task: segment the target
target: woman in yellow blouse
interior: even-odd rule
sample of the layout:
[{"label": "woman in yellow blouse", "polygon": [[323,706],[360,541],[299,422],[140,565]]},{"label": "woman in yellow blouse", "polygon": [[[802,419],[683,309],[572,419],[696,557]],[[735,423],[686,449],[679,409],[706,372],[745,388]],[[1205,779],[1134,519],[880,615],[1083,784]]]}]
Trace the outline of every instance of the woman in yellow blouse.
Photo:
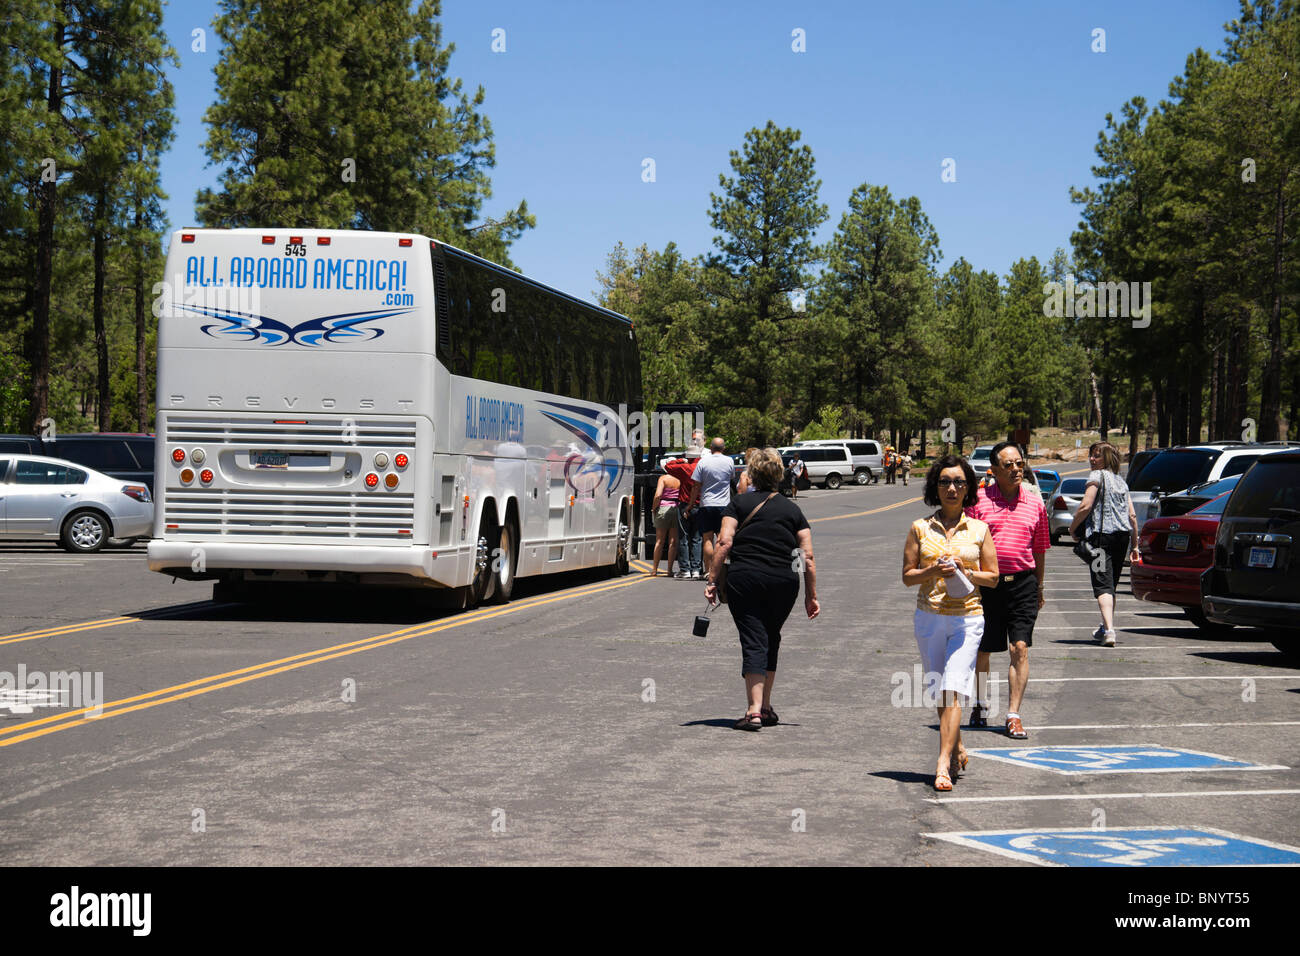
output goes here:
[{"label": "woman in yellow blouse", "polygon": [[927,689],[933,686],[940,724],[940,749],[934,786],[936,791],[950,791],[954,777],[967,765],[967,755],[960,737],[962,698],[974,697],[976,660],[984,624],[979,587],[996,587],[998,580],[996,552],[987,524],[964,515],[964,509],[976,502],[977,480],[972,468],[961,456],[947,455],[938,459],[927,471],[924,502],[939,509],[929,517],[913,522],[905,543],[902,578],[905,586],[920,586],[914,618],[915,633],[926,676]]}]

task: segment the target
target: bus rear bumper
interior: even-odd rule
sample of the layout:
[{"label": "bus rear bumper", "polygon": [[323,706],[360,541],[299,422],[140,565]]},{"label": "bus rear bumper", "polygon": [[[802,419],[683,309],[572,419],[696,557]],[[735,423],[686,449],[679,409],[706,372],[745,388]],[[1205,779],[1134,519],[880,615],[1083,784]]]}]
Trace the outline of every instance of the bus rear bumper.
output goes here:
[{"label": "bus rear bumper", "polygon": [[386,574],[405,575],[430,584],[441,584],[454,576],[455,553],[440,556],[430,548],[417,546],[395,547],[348,546],[344,548],[333,548],[328,545],[305,545],[190,541],[186,542],[154,539],[148,543],[147,556],[149,569],[193,580],[222,578],[232,571],[269,571],[332,572],[361,575]]}]

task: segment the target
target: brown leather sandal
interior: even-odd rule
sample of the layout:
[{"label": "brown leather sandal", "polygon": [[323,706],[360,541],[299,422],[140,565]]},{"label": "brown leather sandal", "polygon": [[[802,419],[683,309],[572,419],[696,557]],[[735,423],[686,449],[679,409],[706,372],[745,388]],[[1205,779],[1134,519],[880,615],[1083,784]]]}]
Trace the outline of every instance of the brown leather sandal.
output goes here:
[{"label": "brown leather sandal", "polygon": [[733,725],[734,729],[757,732],[763,727],[762,720],[762,715],[759,713],[747,713]]}]

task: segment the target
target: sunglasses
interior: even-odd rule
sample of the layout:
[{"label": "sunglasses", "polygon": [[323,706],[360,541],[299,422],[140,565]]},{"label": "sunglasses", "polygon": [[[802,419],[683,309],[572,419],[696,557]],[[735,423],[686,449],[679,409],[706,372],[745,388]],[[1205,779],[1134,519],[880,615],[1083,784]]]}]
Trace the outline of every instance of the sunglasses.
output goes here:
[{"label": "sunglasses", "polygon": [[939,485],[945,487],[963,488],[967,486],[967,482],[963,479],[938,478],[937,483]]}]

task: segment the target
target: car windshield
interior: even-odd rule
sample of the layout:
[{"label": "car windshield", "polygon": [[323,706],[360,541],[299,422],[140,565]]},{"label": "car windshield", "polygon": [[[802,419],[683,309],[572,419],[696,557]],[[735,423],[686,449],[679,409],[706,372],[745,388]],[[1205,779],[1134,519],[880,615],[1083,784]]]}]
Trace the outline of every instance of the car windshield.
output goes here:
[{"label": "car windshield", "polygon": [[1226,492],[1219,495],[1212,500],[1188,512],[1189,515],[1222,515],[1226,507],[1231,496],[1231,492]]},{"label": "car windshield", "polygon": [[1222,453],[1216,450],[1188,449],[1173,449],[1161,453],[1148,462],[1128,484],[1131,491],[1150,491],[1156,487],[1166,493],[1177,493],[1205,479],[1215,461]]},{"label": "car windshield", "polygon": [[1258,460],[1255,465],[1241,480],[1230,497],[1230,506],[1224,513],[1231,516],[1269,517],[1273,509],[1300,511],[1300,459],[1288,456],[1283,460],[1270,460],[1267,456]]},{"label": "car windshield", "polygon": [[1063,480],[1058,490],[1061,495],[1082,496],[1086,488],[1086,479],[1082,478],[1068,478]]}]

